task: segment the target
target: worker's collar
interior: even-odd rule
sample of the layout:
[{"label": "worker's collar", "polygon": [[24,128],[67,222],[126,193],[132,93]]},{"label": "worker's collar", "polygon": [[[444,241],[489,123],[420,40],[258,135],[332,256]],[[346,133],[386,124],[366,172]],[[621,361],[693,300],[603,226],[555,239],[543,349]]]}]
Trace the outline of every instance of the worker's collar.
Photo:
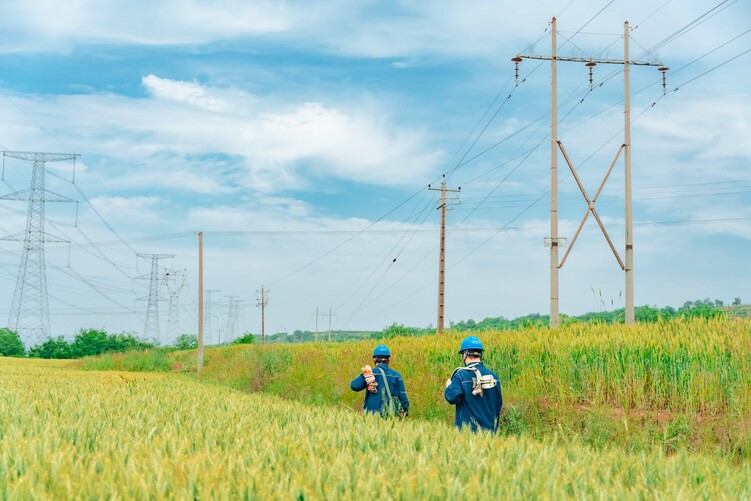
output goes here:
[{"label": "worker's collar", "polygon": [[483,365],[482,361],[474,361],[466,364],[466,367],[473,367],[481,365]]},{"label": "worker's collar", "polygon": [[384,362],[383,362],[376,364],[376,367],[383,366],[387,368],[388,368],[388,363]]}]

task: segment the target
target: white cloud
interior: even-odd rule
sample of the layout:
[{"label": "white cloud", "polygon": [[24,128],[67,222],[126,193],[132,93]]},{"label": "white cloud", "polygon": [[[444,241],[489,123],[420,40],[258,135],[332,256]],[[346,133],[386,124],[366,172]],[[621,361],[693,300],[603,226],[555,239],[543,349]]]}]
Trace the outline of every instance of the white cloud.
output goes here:
[{"label": "white cloud", "polygon": [[751,112],[751,105],[748,101],[747,96],[728,94],[721,97],[702,97],[696,96],[686,101],[667,103],[654,113],[646,116],[639,124],[655,143],[659,143],[664,150],[681,152],[685,156],[691,155],[698,163],[705,163],[709,168],[713,162],[742,158],[751,158],[751,123],[749,119]]},{"label": "white cloud", "polygon": [[151,95],[158,99],[171,100],[179,102],[183,102],[212,111],[218,112],[231,110],[232,106],[226,101],[220,98],[210,96],[205,87],[195,82],[186,82],[160,78],[152,74],[142,77],[142,84]]},{"label": "white cloud", "polygon": [[196,0],[174,0],[122,2],[115,0],[71,0],[63,3],[52,0],[27,1],[23,0],[8,0],[0,8],[0,28],[16,36],[13,44],[0,44],[0,50],[8,52],[46,50],[57,51],[69,49],[76,45],[111,43],[131,45],[150,45],[206,43],[242,35],[250,36],[287,31],[293,28],[296,15],[284,2],[227,0],[212,2]]},{"label": "white cloud", "polygon": [[[493,0],[472,1],[440,0],[428,2],[356,2],[341,0],[309,2],[263,0],[251,2],[232,0],[213,2],[206,0],[170,0],[127,2],[112,0],[71,0],[63,3],[50,0],[9,0],[0,7],[0,29],[17,35],[13,44],[0,44],[0,51],[59,50],[87,44],[104,43],[143,45],[181,44],[201,44],[241,37],[270,36],[340,54],[371,57],[411,57],[423,55],[494,58],[504,53],[503,60],[526,47],[541,34],[553,15],[559,14],[559,30],[573,32],[602,7],[602,3],[592,0],[575,2],[569,6],[568,0],[548,0],[510,4]],[[707,3],[696,1],[668,5],[651,18],[646,19],[656,8],[649,0],[636,0],[625,4],[613,4],[603,11],[584,31],[621,34],[624,20],[631,20],[636,40],[648,47],[708,10]],[[741,3],[719,12],[714,20],[699,27],[689,36],[663,50],[662,56],[677,54],[694,54],[703,47],[703,40],[720,38],[743,27],[745,5]],[[601,37],[586,44],[579,35],[577,44],[585,50],[598,51],[614,40]]]},{"label": "white cloud", "polygon": [[[221,193],[233,190],[228,181],[244,189],[270,192],[293,188],[304,188],[313,178],[326,177],[378,185],[392,186],[424,180],[442,158],[442,152],[431,148],[426,132],[395,123],[385,107],[367,96],[356,104],[341,103],[334,106],[320,102],[278,103],[268,100],[262,103],[255,97],[231,88],[214,88],[194,82],[175,81],[148,74],[142,82],[151,97],[140,99],[104,94],[43,97],[13,96],[14,107],[7,102],[0,105],[11,124],[28,123],[31,115],[47,124],[45,128],[6,126],[3,136],[15,145],[39,148],[39,137],[54,135],[55,150],[68,149],[119,160],[124,169],[111,175],[122,180],[122,187],[155,186],[189,189],[202,193]],[[219,154],[224,160],[207,160]]]}]

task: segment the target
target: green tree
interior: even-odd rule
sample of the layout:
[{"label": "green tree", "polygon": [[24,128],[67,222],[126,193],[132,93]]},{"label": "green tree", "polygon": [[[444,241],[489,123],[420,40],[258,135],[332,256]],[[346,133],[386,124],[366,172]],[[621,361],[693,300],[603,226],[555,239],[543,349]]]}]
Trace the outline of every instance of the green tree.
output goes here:
[{"label": "green tree", "polygon": [[0,331],[0,356],[17,357],[21,357],[25,354],[25,349],[18,333],[6,328],[2,328]]},{"label": "green tree", "polygon": [[232,341],[232,344],[255,344],[255,337],[253,333],[247,332],[242,336]]},{"label": "green tree", "polygon": [[198,345],[198,337],[193,334],[180,334],[175,340],[174,347],[178,350],[186,350],[197,349]]},{"label": "green tree", "polygon": [[740,306],[742,305],[742,301],[740,297],[737,297],[733,300],[732,305],[733,306]]},{"label": "green tree", "polygon": [[86,356],[92,356],[101,354],[108,351],[109,343],[107,332],[102,329],[81,329],[75,337],[71,346],[71,350],[74,358],[80,358]]},{"label": "green tree", "polygon": [[141,340],[131,333],[120,333],[116,334],[111,334],[107,336],[107,341],[105,345],[105,352],[116,352],[137,351],[141,351],[154,348],[154,344],[147,342]]},{"label": "green tree", "polygon": [[29,358],[56,359],[66,359],[75,358],[72,351],[71,346],[62,336],[55,338],[49,338],[43,343],[29,349]]},{"label": "green tree", "polygon": [[421,334],[420,329],[412,327],[407,327],[401,324],[397,324],[396,322],[386,328],[376,335],[376,339],[392,338],[399,336],[417,336]]},{"label": "green tree", "polygon": [[655,307],[645,306],[635,307],[635,320],[638,322],[657,322],[660,317],[660,311]]}]

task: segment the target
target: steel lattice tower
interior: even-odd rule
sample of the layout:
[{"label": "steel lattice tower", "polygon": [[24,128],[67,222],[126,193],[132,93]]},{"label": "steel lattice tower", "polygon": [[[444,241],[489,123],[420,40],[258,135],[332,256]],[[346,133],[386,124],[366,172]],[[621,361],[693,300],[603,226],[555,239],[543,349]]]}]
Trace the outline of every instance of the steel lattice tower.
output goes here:
[{"label": "steel lattice tower", "polygon": [[212,316],[213,294],[218,294],[222,291],[218,290],[205,290],[206,298],[204,320],[204,331],[207,335],[207,340],[214,342],[213,335],[212,320]]},{"label": "steel lattice tower", "polygon": [[23,242],[23,249],[8,322],[9,329],[17,332],[27,346],[43,342],[50,337],[50,327],[44,243],[49,242],[69,243],[67,241],[45,232],[45,202],[78,202],[73,199],[45,190],[45,162],[74,160],[79,156],[74,154],[3,151],[3,157],[14,158],[32,162],[32,176],[30,189],[22,190],[0,197],[3,200],[28,201],[27,221],[25,231],[5,237],[0,240]]},{"label": "steel lattice tower", "polygon": [[179,335],[180,326],[179,319],[179,303],[181,291],[187,284],[187,269],[180,270],[166,270],[163,277],[163,285],[167,288],[169,295],[168,320],[167,333],[167,339],[173,343]]},{"label": "steel lattice tower", "polygon": [[154,340],[157,344],[161,344],[159,321],[158,304],[159,298],[158,294],[159,290],[159,284],[158,261],[162,259],[172,258],[176,255],[168,254],[136,254],[140,258],[146,258],[151,259],[151,272],[147,275],[142,275],[139,279],[149,279],[149,290],[148,303],[144,329],[144,338]]},{"label": "steel lattice tower", "polygon": [[240,296],[227,296],[229,302],[226,329],[226,341],[230,342],[238,337],[238,333],[239,315],[237,298]]}]

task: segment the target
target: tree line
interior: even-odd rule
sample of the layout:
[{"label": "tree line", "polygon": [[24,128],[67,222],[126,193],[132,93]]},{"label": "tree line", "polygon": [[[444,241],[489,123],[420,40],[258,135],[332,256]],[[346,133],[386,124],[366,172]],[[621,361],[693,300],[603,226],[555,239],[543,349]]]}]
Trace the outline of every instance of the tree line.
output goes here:
[{"label": "tree line", "polygon": [[[81,329],[70,342],[62,336],[49,339],[27,350],[18,334],[8,329],[0,329],[0,356],[22,357],[52,359],[71,359],[104,354],[154,349],[171,350],[185,350],[196,349],[198,344],[197,336],[193,334],[181,334],[171,345],[159,347],[153,343],[143,340],[131,333],[108,333],[102,329]],[[723,301],[708,299],[688,301],[678,308],[669,307],[641,306],[635,308],[635,318],[637,322],[647,323],[672,318],[712,318],[725,315],[731,310],[745,311],[740,298],[735,298],[731,306],[726,307]],[[479,322],[471,319],[450,324],[450,328],[457,331],[504,331],[549,325],[549,316],[535,313],[510,319],[503,317],[489,317]],[[436,331],[433,327],[410,327],[394,323],[379,331],[332,331],[330,340],[337,342],[371,339],[386,339],[394,337],[431,335]],[[625,316],[624,307],[607,311],[590,312],[578,316],[560,315],[561,324],[576,323],[623,323]],[[296,330],[292,333],[280,332],[265,336],[265,343],[299,343],[329,340],[329,333]],[[251,344],[260,342],[259,335],[249,332],[227,344]]]},{"label": "tree line", "polygon": [[[703,300],[687,301],[681,306],[677,308],[669,306],[661,308],[654,306],[639,306],[634,309],[635,321],[643,323],[647,323],[676,318],[713,318],[726,315],[724,301],[707,298]],[[510,319],[502,317],[491,317],[478,322],[471,319],[451,324],[451,328],[459,331],[512,330],[537,326],[549,326],[549,316],[535,313]],[[560,323],[564,325],[572,323],[602,323],[611,324],[625,322],[625,308],[619,308],[607,311],[590,312],[577,316],[560,314]],[[741,298],[735,298],[732,304],[734,308],[742,305]]]},{"label": "tree line", "polygon": [[[198,341],[196,335],[190,334],[183,334],[177,337],[173,344],[161,347],[151,342],[143,340],[131,333],[108,333],[103,329],[81,329],[70,342],[62,336],[52,337],[40,344],[26,349],[18,333],[3,327],[0,331],[0,356],[37,358],[48,359],[74,359],[110,353],[121,353],[131,351],[143,351],[152,349],[175,350],[187,350],[197,348]],[[248,333],[232,342],[234,344],[248,344],[254,342],[254,336]]]}]

